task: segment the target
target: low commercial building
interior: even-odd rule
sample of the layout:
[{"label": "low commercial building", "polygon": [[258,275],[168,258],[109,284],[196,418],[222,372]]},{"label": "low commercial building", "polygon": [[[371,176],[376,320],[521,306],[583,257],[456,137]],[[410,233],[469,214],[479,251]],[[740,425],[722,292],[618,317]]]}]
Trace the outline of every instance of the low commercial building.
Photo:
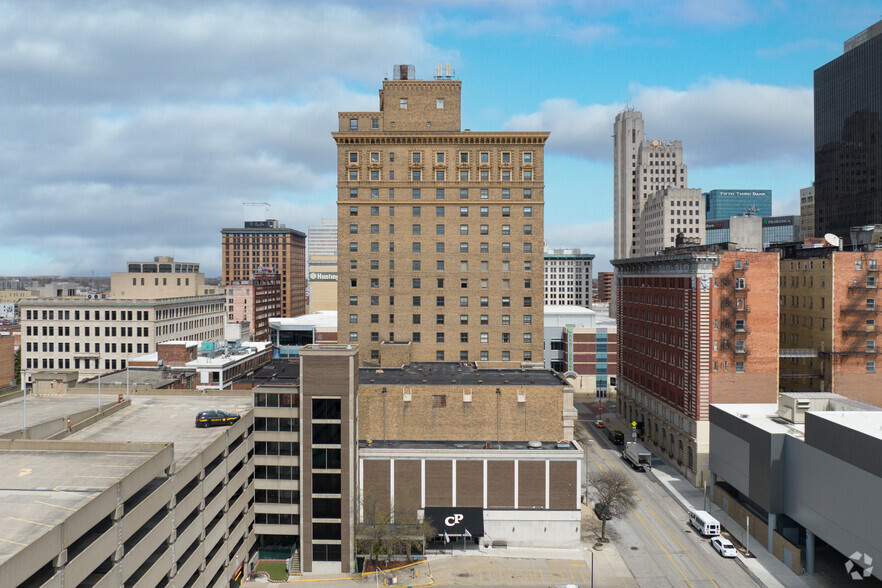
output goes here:
[{"label": "low commercial building", "polygon": [[[228,585],[242,573],[251,553],[253,544],[252,419],[249,402],[240,399],[184,396],[171,398],[139,398],[132,404],[123,402],[92,416],[82,414],[82,402],[95,403],[95,397],[53,398],[50,403],[58,418],[29,426],[28,439],[8,438],[0,441],[0,466],[6,472],[15,472],[0,491],[0,514],[4,520],[0,550],[0,586],[205,586]],[[194,429],[195,416],[200,410],[221,408],[241,413],[241,420],[228,428]],[[21,423],[21,406],[0,404],[0,430]],[[38,439],[40,432],[52,433],[55,440]],[[65,426],[64,414],[73,416],[70,427]]]},{"label": "low commercial building", "polygon": [[617,329],[615,320],[589,309],[555,306],[545,306],[545,367],[561,373],[574,388],[576,393],[604,398],[614,395],[616,384],[617,358]]},{"label": "low commercial building", "polygon": [[299,349],[307,345],[318,344],[337,344],[337,311],[324,310],[292,318],[273,318],[269,320],[270,330],[270,338],[273,348],[273,357],[286,359],[299,357]]},{"label": "low commercial building", "polygon": [[231,389],[238,380],[249,377],[262,367],[271,361],[271,348],[268,342],[242,342],[237,340],[220,343],[211,342],[173,341],[157,344],[157,352],[131,359],[132,366],[164,368],[174,371],[189,372],[195,374],[194,383],[195,388],[202,391]]},{"label": "low commercial building", "polygon": [[882,580],[882,568],[871,563],[882,550],[882,511],[874,506],[882,492],[882,411],[831,393],[782,393],[778,404],[716,404],[710,406],[710,467],[712,474],[711,498],[730,518],[744,528],[750,518],[751,546],[763,546],[796,572],[814,573],[817,553],[825,544],[838,552],[830,561],[842,573],[838,579],[842,584],[871,575]]}]

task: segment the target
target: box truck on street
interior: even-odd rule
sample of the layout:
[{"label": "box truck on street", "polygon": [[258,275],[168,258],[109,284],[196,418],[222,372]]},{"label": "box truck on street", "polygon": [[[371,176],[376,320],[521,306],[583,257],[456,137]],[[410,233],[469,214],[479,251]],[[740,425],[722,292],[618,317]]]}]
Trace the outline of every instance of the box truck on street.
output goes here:
[{"label": "box truck on street", "polygon": [[625,443],[625,448],[623,452],[623,458],[629,462],[633,468],[643,472],[647,467],[651,468],[651,454],[648,450],[638,443],[634,442]]}]

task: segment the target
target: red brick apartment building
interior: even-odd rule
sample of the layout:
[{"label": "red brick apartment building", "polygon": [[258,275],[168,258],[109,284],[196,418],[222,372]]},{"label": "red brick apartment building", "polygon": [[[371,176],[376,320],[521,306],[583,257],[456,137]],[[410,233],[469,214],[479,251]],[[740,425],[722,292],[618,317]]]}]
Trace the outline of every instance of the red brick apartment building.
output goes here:
[{"label": "red brick apartment building", "polygon": [[618,364],[618,414],[629,421],[637,421],[649,449],[678,468],[696,486],[708,476],[706,467],[709,439],[708,407],[712,403],[767,403],[776,401],[778,370],[778,254],[727,250],[723,247],[701,247],[654,256],[613,261],[617,270]]},{"label": "red brick apartment building", "polygon": [[597,285],[597,294],[595,298],[595,302],[611,302],[612,296],[613,272],[598,272]]},{"label": "red brick apartment building", "polygon": [[264,270],[254,274],[253,279],[249,280],[238,280],[226,286],[227,304],[227,322],[232,323],[247,321],[251,324],[251,341],[270,341],[270,335],[269,318],[282,317],[282,292],[279,274],[272,271]]}]

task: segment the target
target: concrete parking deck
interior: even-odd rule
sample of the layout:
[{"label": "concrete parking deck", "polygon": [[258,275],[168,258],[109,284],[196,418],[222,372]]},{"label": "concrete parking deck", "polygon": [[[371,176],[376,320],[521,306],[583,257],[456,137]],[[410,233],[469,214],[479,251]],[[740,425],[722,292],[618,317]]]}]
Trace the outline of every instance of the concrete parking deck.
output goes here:
[{"label": "concrete parking deck", "polygon": [[227,427],[195,428],[195,417],[200,411],[216,409],[243,414],[252,408],[251,395],[240,397],[183,396],[134,398],[131,406],[109,416],[79,432],[73,434],[68,438],[76,440],[117,441],[174,442],[175,463],[184,463],[207,447],[225,431]]},{"label": "concrete parking deck", "polygon": [[[134,469],[144,464],[155,455],[155,451],[143,452],[131,452],[112,450],[87,451],[79,449],[78,450],[32,449],[0,451],[0,470],[5,475],[0,490],[0,564],[55,527]],[[31,445],[41,442],[16,442]]]}]

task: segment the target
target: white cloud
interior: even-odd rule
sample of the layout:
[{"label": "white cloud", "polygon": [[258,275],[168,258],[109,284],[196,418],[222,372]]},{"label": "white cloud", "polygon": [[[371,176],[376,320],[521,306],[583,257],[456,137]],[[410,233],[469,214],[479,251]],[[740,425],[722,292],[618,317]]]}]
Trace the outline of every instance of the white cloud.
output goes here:
[{"label": "white cloud", "polygon": [[[683,141],[685,164],[698,167],[750,163],[761,165],[784,161],[805,161],[813,156],[813,94],[810,88],[788,88],[727,79],[712,79],[684,90],[633,85],[631,91],[634,106],[643,113],[646,137]],[[612,157],[612,132],[615,115],[625,107],[621,104],[598,104],[582,105],[570,99],[553,99],[543,102],[537,112],[514,116],[505,125],[505,129],[540,130],[552,131],[548,146],[549,152],[560,152],[596,161],[609,161]]]},{"label": "white cloud", "polygon": [[337,128],[337,111],[378,109],[377,82],[405,54],[412,63],[430,63],[456,54],[440,51],[425,41],[418,21],[392,9],[324,3],[172,3],[36,2],[24,4],[0,2],[0,175],[0,188],[4,201],[4,248],[0,250],[0,274],[109,274],[128,260],[168,253],[201,264],[208,276],[220,273],[220,228],[242,225],[244,201],[271,202],[271,214],[290,227],[305,231],[308,225],[336,216],[336,147],[330,133]]}]

